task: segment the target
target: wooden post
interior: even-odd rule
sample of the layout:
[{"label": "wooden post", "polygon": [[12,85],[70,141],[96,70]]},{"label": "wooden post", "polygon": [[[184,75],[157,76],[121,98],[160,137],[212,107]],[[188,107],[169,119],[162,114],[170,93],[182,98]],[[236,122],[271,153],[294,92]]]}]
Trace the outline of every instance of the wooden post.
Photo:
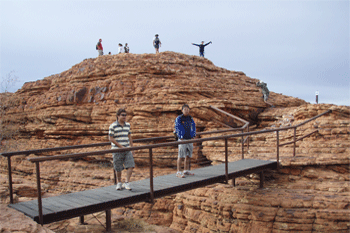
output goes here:
[{"label": "wooden post", "polygon": [[228,140],[229,139],[225,138],[225,170],[226,184],[228,184]]},{"label": "wooden post", "polygon": [[113,166],[114,181],[115,186],[117,183],[117,179],[116,172],[114,168]]},{"label": "wooden post", "polygon": [[279,131],[276,131],[276,135],[277,139],[276,137],[277,147],[277,164],[279,164]]},{"label": "wooden post", "polygon": [[111,209],[107,209],[106,212],[106,230],[107,232],[111,232]]},{"label": "wooden post", "polygon": [[260,173],[260,188],[263,188],[264,180],[264,173],[262,170]]},{"label": "wooden post", "polygon": [[6,157],[8,158],[8,177],[9,183],[10,199],[10,203],[12,204],[14,203],[13,198],[13,194],[12,179],[12,175],[11,160],[11,156]]},{"label": "wooden post", "polygon": [[79,223],[82,225],[84,225],[84,215],[81,215],[79,218]]},{"label": "wooden post", "polygon": [[[248,134],[247,139],[247,150],[249,150],[249,137],[250,137]],[[247,127],[247,133],[249,133],[249,124]]]},{"label": "wooden post", "polygon": [[150,196],[151,202],[153,205],[154,201],[154,194],[153,179],[153,165],[152,152],[152,148],[149,148],[149,156],[150,172]]},{"label": "wooden post", "polygon": [[233,186],[235,187],[236,186],[235,181],[236,178],[232,178],[232,180],[231,181]]},{"label": "wooden post", "polygon": [[[242,144],[242,159],[244,159],[244,136],[241,136]],[[242,130],[242,135],[244,132],[244,130]]]},{"label": "wooden post", "polygon": [[36,170],[37,184],[37,188],[38,202],[39,218],[39,224],[43,225],[43,221],[42,204],[41,190],[40,175],[40,171],[39,162],[35,162],[36,166]]}]

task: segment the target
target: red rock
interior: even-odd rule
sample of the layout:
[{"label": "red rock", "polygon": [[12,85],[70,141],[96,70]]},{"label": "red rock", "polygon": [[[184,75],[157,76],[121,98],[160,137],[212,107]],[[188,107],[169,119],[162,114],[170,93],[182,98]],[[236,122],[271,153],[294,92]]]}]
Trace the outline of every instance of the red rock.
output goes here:
[{"label": "red rock", "polygon": [[[332,108],[332,112],[298,128],[296,132],[297,138],[318,129],[318,132],[296,143],[296,157],[291,144],[280,148],[280,170],[266,172],[264,189],[259,189],[259,178],[254,175],[236,178],[236,186],[217,184],[156,200],[155,204],[142,203],[114,210],[114,215],[139,218],[153,224],[168,226],[181,232],[348,232],[350,228],[349,195],[350,107],[325,104],[311,104],[299,99],[271,92],[270,96],[276,108],[269,108],[262,100],[260,91],[255,85],[256,79],[248,77],[243,73],[217,67],[207,59],[166,51],[157,56],[152,54],[103,56],[93,59],[87,59],[64,72],[33,82],[26,83],[15,94],[5,93],[0,94],[2,123],[1,129],[7,136],[1,143],[1,151],[23,150],[103,142],[107,142],[108,127],[116,118],[116,109],[126,107],[134,138],[154,137],[172,135],[174,121],[184,103],[191,105],[191,112],[197,124],[198,131],[209,131],[221,129],[226,125],[243,126],[239,121],[232,120],[209,107],[215,106],[250,122],[250,131],[273,129],[299,124]],[[89,189],[113,184],[113,171],[110,162],[111,155],[91,157],[77,161],[53,161],[40,164],[44,196]],[[27,156],[19,156],[12,159],[16,200],[26,200],[35,198],[35,172],[33,164],[26,160]],[[277,158],[276,133],[266,133],[249,137],[249,148],[244,148],[245,158],[272,160]],[[154,148],[155,176],[175,173],[177,147]],[[224,140],[215,140],[196,145],[194,160],[220,163],[224,161]],[[137,166],[132,180],[149,178],[147,151],[137,151],[136,156]],[[242,158],[241,138],[229,139],[229,161],[234,161]],[[7,160],[1,157],[0,187],[7,187]],[[280,144],[293,141],[293,129],[280,133]],[[100,228],[88,225],[78,229],[83,232],[91,232]],[[6,188],[1,188],[2,201],[8,203],[8,193]],[[70,229],[75,229],[77,219],[66,221]],[[65,151],[44,154],[51,155],[69,153]],[[83,152],[95,149],[77,149],[73,152]],[[109,149],[109,145],[97,149]]]}]

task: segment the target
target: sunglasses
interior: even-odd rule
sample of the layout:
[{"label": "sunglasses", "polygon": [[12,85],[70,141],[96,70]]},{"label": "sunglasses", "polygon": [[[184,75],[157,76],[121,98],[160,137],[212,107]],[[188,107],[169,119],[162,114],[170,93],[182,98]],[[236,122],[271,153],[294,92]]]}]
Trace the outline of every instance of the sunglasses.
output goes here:
[{"label": "sunglasses", "polygon": [[121,114],[121,116],[127,116],[127,114]]}]

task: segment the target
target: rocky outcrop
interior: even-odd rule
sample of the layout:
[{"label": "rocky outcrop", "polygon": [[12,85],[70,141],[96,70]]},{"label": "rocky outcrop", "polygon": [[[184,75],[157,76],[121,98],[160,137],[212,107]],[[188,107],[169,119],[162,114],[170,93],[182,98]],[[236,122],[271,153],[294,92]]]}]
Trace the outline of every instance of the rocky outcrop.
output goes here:
[{"label": "rocky outcrop", "polygon": [[[94,139],[105,140],[109,124],[115,121],[115,113],[118,108],[122,107],[127,109],[129,115],[128,119],[132,124],[135,138],[165,135],[172,131],[174,118],[181,112],[181,107],[185,102],[190,105],[192,114],[198,123],[199,129],[206,130],[222,126],[210,122],[215,119],[223,122],[222,116],[208,107],[212,105],[224,109],[247,120],[254,122],[258,113],[267,106],[263,101],[259,88],[255,86],[256,79],[249,78],[242,72],[229,71],[215,66],[209,60],[193,56],[170,52],[166,52],[159,55],[151,54],[138,55],[134,54],[121,54],[110,56],[103,56],[93,59],[87,59],[64,72],[33,82],[25,83],[22,88],[15,93],[12,102],[6,109],[6,119],[8,123],[20,125],[20,132],[19,136],[34,139],[85,139],[87,136]],[[276,107],[299,106],[306,103],[302,100],[271,92],[271,97]]]},{"label": "rocky outcrop", "polygon": [[[276,107],[270,108],[264,103],[259,88],[254,84],[257,80],[246,76],[243,72],[231,71],[217,67],[207,59],[170,52],[157,54],[121,54],[88,59],[59,74],[26,84],[14,94],[1,94],[1,152],[103,142],[107,142],[108,127],[116,118],[116,110],[122,107],[127,109],[127,119],[131,124],[134,138],[168,136],[172,134],[174,121],[184,103],[189,104],[199,132],[242,126],[241,122],[232,119],[209,107],[214,106],[250,122],[250,131],[254,131],[296,125],[329,109],[333,112],[296,129],[297,138],[317,130],[319,131],[298,142],[294,157],[292,145],[279,147],[281,169],[265,174],[265,189],[258,189],[258,178],[254,175],[237,178],[236,185],[218,184],[156,200],[156,204],[142,203],[117,209],[115,213],[119,216],[140,218],[152,224],[167,226],[182,232],[348,232],[350,228],[349,221],[349,159],[350,107],[307,103],[302,100],[270,91],[270,101]],[[111,185],[113,177],[110,155],[89,157],[83,160],[57,161],[46,162],[41,165],[43,197]],[[34,165],[26,160],[27,156],[12,157],[15,201],[31,200],[36,197],[36,186]],[[245,158],[276,159],[276,133],[265,133],[250,137],[244,149]],[[224,158],[224,141],[217,140],[195,145],[194,162],[221,163]],[[154,149],[155,164],[157,168],[154,172],[156,176],[173,173],[177,154],[177,147]],[[148,151],[136,151],[137,167],[133,176],[134,180],[149,178],[147,157]],[[8,203],[7,160],[1,157],[0,192],[2,203]],[[231,138],[229,142],[229,161],[241,159],[241,138]],[[293,140],[293,130],[279,132],[280,144]],[[106,147],[78,149],[73,152],[89,151],[110,148]],[[63,222],[73,229],[78,219]],[[49,155],[72,152],[63,151],[45,153]],[[194,163],[193,167],[202,166]],[[50,224],[51,229],[58,229]]]}]

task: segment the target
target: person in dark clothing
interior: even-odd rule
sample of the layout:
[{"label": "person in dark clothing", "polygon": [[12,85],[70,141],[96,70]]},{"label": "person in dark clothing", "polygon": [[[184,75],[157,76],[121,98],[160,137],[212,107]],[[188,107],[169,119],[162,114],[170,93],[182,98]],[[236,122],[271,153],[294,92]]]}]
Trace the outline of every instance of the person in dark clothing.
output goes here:
[{"label": "person in dark clothing", "polygon": [[203,40],[200,45],[198,44],[193,43],[191,44],[199,47],[199,51],[200,57],[204,57],[204,50],[205,46],[206,46],[212,43],[211,41],[206,44],[205,45]]},{"label": "person in dark clothing", "polygon": [[156,34],[154,39],[153,41],[153,45],[155,49],[157,55],[159,52],[159,47],[161,47],[161,42],[159,38],[159,36],[160,35]]}]

